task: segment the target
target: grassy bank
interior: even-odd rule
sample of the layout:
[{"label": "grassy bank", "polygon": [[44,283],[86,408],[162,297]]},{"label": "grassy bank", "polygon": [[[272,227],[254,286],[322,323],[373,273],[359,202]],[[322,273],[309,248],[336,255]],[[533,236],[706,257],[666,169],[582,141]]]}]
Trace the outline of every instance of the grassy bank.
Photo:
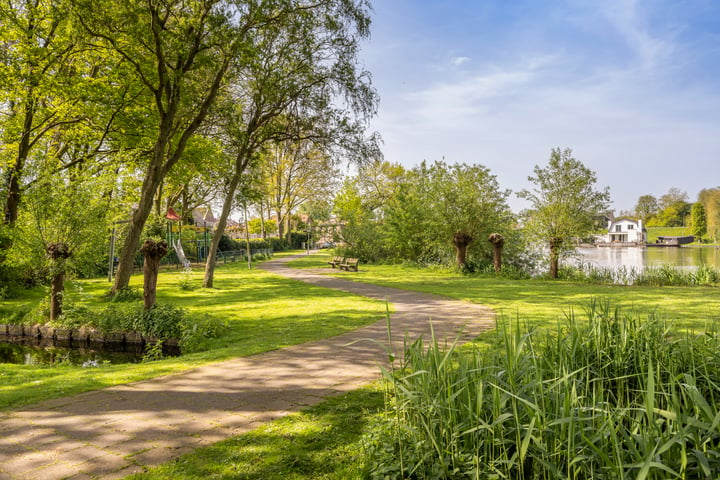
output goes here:
[{"label": "grassy bank", "polygon": [[648,243],[655,243],[655,242],[659,236],[682,236],[691,235],[691,227],[646,227],[647,231],[648,239]]},{"label": "grassy bank", "polygon": [[[220,266],[216,272],[215,289],[201,289],[202,271],[194,271],[189,275],[176,271],[161,272],[158,287],[158,303],[170,303],[183,307],[191,314],[207,314],[221,319],[228,324],[224,336],[210,340],[208,351],[142,364],[103,365],[89,368],[66,365],[45,366],[4,364],[0,374],[0,408],[6,409],[81,392],[190,369],[200,365],[233,357],[250,355],[339,334],[382,319],[385,313],[384,303],[340,292],[303,284],[254,269],[248,270],[245,264],[237,263]],[[103,297],[109,287],[108,281],[99,279],[69,283],[67,289],[67,303],[100,310],[109,304]],[[36,305],[44,295],[43,290],[31,290],[19,298],[0,302],[0,314]],[[133,276],[131,286],[141,288],[141,276]]]}]

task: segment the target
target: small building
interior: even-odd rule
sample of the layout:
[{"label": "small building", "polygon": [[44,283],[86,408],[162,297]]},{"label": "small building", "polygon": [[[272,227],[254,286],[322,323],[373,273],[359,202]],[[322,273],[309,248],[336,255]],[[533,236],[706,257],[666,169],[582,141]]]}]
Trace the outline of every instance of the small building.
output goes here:
[{"label": "small building", "polygon": [[645,244],[647,241],[647,230],[643,227],[642,220],[625,217],[619,217],[612,220],[608,221],[608,233],[606,238],[606,242],[612,244],[620,243],[625,244]]},{"label": "small building", "polygon": [[694,236],[658,236],[656,243],[651,245],[658,246],[674,246],[678,247],[684,245],[694,242]]}]

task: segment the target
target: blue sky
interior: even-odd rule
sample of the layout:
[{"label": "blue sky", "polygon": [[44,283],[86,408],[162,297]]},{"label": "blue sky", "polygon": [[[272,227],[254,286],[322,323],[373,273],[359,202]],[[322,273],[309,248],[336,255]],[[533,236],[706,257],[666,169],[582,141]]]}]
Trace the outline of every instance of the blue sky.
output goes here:
[{"label": "blue sky", "polygon": [[[373,0],[372,38],[364,44],[361,56],[381,97],[379,112],[371,127],[383,135],[385,159],[411,167],[423,160],[485,164],[497,177],[502,187],[515,191],[532,186],[527,180],[535,165],[546,165],[552,147],[572,148],[575,157],[597,173],[599,187],[609,186],[615,210],[631,210],[641,194],[661,195],[673,186],[685,191],[694,202],[700,189],[720,186],[720,1],[716,0],[473,0]],[[509,202],[515,211],[526,205],[513,194]]]}]

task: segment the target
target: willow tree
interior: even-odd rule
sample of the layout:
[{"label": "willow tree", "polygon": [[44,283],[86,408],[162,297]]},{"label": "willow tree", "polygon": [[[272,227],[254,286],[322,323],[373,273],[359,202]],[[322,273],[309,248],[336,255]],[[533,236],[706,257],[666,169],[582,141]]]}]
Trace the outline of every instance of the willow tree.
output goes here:
[{"label": "willow tree", "polygon": [[485,166],[460,164],[447,165],[443,162],[437,162],[427,169],[430,180],[428,184],[431,203],[428,208],[432,213],[433,231],[438,233],[439,237],[445,241],[451,243],[455,251],[456,265],[461,268],[466,267],[468,247],[479,238],[485,239],[493,230],[506,230],[511,216],[507,201],[509,191],[500,189],[496,178]]},{"label": "willow tree", "polygon": [[264,158],[261,165],[264,174],[269,201],[268,206],[275,211],[280,239],[290,235],[290,216],[302,205],[308,202],[331,198],[340,175],[330,158],[322,152],[312,148],[312,143],[307,141],[287,141],[276,145]]},{"label": "willow tree", "polygon": [[234,203],[238,186],[248,165],[270,142],[287,141],[309,141],[318,150],[333,158],[331,151],[342,150],[344,158],[363,158],[375,142],[366,142],[364,135],[367,118],[375,113],[377,97],[369,82],[369,75],[358,67],[357,57],[360,40],[369,34],[369,4],[365,1],[343,0],[320,0],[310,3],[299,0],[282,0],[276,2],[276,22],[268,23],[255,32],[252,43],[234,65],[226,105],[219,113],[219,129],[227,147],[229,162],[224,204],[217,223],[205,268],[204,287],[213,287],[215,254]]},{"label": "willow tree", "polygon": [[137,141],[143,154],[136,159],[142,183],[121,251],[113,289],[117,291],[128,284],[143,228],[151,211],[155,194],[162,181],[182,158],[189,141],[203,123],[222,86],[228,69],[247,37],[262,21],[261,1],[234,2],[225,0],[171,0],[160,2],[153,1],[119,0],[97,8],[97,4],[89,0],[74,1],[76,17],[93,39],[95,48],[105,50],[119,59],[131,74],[129,79],[142,87],[136,98],[136,108],[144,114],[140,119],[144,128],[137,130],[145,137]]},{"label": "willow tree", "polygon": [[544,168],[538,166],[534,167],[534,175],[527,178],[536,186],[531,190],[518,191],[518,197],[528,200],[532,206],[526,212],[526,230],[531,237],[547,245],[549,249],[550,275],[553,279],[558,277],[559,258],[575,249],[573,239],[580,238],[592,232],[594,225],[594,217],[608,209],[610,198],[609,189],[595,190],[596,177],[595,173],[573,157],[571,149],[553,148],[551,153],[548,165]]},{"label": "willow tree", "polygon": [[23,182],[33,149],[58,126],[68,122],[77,121],[73,106],[74,98],[68,96],[71,84],[80,81],[77,65],[72,68],[70,59],[77,50],[68,25],[68,2],[44,0],[1,0],[0,5],[0,77],[3,86],[0,90],[0,136],[0,171],[4,181],[1,187],[4,223],[12,225],[17,221],[22,194],[25,186]]},{"label": "willow tree", "polygon": [[698,201],[703,204],[705,212],[706,224],[706,234],[712,238],[716,242],[720,241],[720,187],[701,190],[698,195]]}]

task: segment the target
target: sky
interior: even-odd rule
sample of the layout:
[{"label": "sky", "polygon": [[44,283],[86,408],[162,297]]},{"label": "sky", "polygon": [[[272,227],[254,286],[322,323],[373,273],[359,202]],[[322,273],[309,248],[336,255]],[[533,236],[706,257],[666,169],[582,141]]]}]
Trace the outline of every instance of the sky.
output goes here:
[{"label": "sky", "polygon": [[720,186],[720,0],[373,0],[371,38],[363,43],[361,62],[370,73],[381,100],[378,113],[370,127],[382,134],[384,159],[411,168],[424,160],[485,165],[497,178],[502,188],[513,190],[508,202],[515,212],[527,206],[514,192],[533,188],[528,179],[536,165],[546,167],[552,147],[572,148],[573,156],[597,174],[597,188],[609,187],[615,212],[633,210],[639,196],[649,194],[659,197],[674,186],[686,192],[693,203],[701,189]]}]

